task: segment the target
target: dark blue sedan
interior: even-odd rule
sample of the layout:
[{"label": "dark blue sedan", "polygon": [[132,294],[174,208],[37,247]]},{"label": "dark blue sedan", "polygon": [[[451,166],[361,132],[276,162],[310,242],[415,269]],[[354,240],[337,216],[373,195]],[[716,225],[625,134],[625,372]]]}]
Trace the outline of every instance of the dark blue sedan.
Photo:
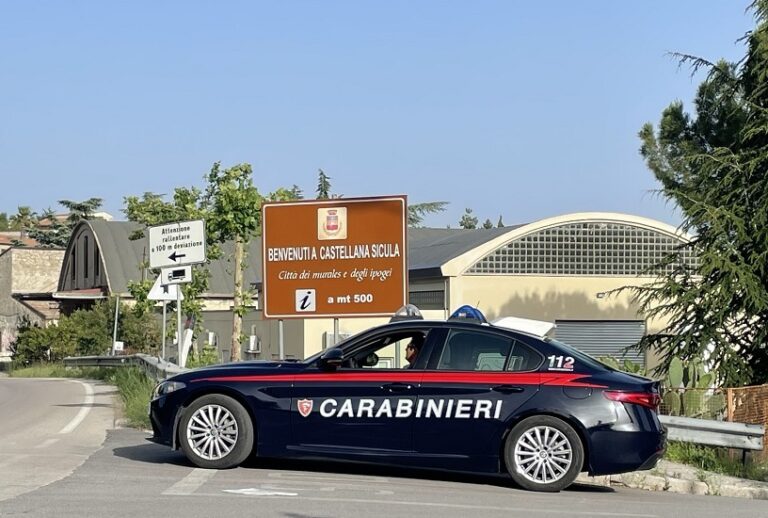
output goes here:
[{"label": "dark blue sedan", "polygon": [[[445,322],[406,317],[363,332],[302,362],[249,362],[221,365],[185,372],[157,385],[149,408],[155,441],[181,449],[192,463],[202,468],[232,468],[254,453],[266,457],[317,458],[486,473],[508,473],[518,485],[531,490],[558,491],[570,485],[581,470],[597,476],[653,468],[665,449],[665,434],[656,414],[659,398],[657,382],[615,370],[556,340],[485,322],[480,313],[467,308]],[[404,369],[398,365],[399,353],[409,346],[406,355],[411,362]]]}]

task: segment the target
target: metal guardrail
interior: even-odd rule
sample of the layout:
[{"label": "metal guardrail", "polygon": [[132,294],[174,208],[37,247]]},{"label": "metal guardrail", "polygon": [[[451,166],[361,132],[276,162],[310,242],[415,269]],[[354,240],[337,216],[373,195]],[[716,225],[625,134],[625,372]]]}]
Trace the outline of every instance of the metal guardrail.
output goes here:
[{"label": "metal guardrail", "polygon": [[134,366],[140,368],[150,377],[159,382],[169,377],[188,370],[177,365],[146,354],[138,353],[138,354],[119,356],[98,356],[68,357],[64,359],[64,365],[72,367],[111,367]]},{"label": "metal guardrail", "polygon": [[667,430],[667,436],[668,440],[724,447],[742,450],[742,460],[745,461],[748,450],[763,450],[764,426],[760,425],[698,419],[683,417],[662,415],[658,417]]}]

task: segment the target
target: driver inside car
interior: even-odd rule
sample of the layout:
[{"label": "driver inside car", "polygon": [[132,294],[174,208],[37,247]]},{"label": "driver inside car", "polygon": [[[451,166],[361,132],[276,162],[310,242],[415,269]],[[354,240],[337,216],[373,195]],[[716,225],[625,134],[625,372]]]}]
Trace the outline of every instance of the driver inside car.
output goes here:
[{"label": "driver inside car", "polygon": [[403,368],[413,368],[424,343],[424,336],[420,334],[413,336],[410,341],[406,347],[405,352],[406,355],[405,358],[408,363],[409,364]]}]

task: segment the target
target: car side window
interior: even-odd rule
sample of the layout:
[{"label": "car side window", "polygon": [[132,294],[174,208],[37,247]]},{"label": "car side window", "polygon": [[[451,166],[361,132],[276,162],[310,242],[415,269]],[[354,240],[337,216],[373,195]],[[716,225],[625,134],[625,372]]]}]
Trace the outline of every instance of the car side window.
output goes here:
[{"label": "car side window", "polygon": [[512,347],[508,360],[506,370],[512,372],[527,372],[535,370],[539,367],[542,361],[542,355],[538,354],[534,349],[514,339]]},{"label": "car side window", "polygon": [[[402,368],[410,366],[406,360],[409,354],[408,347],[415,343],[422,347],[429,333],[429,329],[413,329],[394,332],[384,336],[380,336],[357,348],[346,357],[341,368],[360,369],[385,369]],[[411,361],[415,361],[418,354],[411,356]]]},{"label": "car side window", "polygon": [[453,330],[449,333],[436,368],[440,370],[485,371],[503,371],[513,345],[512,339],[489,333],[459,330]]}]

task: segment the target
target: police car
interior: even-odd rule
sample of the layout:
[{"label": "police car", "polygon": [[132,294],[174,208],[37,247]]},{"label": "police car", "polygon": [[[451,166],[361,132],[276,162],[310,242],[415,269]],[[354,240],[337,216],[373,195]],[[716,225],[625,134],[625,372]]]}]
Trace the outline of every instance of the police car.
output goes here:
[{"label": "police car", "polygon": [[[558,491],[570,485],[582,470],[599,476],[653,468],[665,449],[665,434],[655,411],[659,403],[658,382],[613,369],[561,342],[524,330],[509,319],[490,324],[475,308],[463,307],[449,320],[423,320],[412,305],[389,323],[366,330],[313,357],[297,362],[244,362],[191,370],[164,381],[155,388],[149,410],[155,441],[181,450],[192,463],[203,468],[232,468],[252,454],[265,457],[318,458],[481,473],[507,473],[522,488],[541,491]],[[412,366],[398,366],[399,353],[414,337],[424,341]]]}]

